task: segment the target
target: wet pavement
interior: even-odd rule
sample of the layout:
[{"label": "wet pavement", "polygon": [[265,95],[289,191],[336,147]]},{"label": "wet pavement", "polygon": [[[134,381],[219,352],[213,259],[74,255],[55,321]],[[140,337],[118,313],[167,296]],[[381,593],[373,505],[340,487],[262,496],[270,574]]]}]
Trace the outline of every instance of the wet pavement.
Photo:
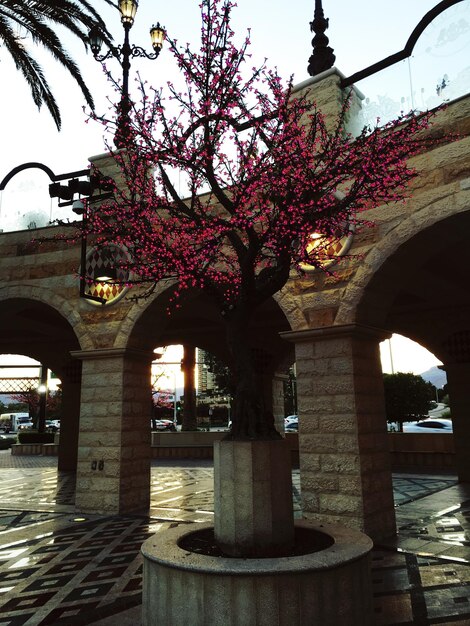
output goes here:
[{"label": "wet pavement", "polygon": [[[74,510],[74,474],[56,472],[56,459],[49,457],[12,457],[9,451],[1,451],[0,459],[0,626],[78,625],[121,626],[140,624],[142,561],[139,548],[148,536],[175,525],[195,521],[210,521],[213,517],[213,473],[211,461],[157,461],[152,468],[150,517],[81,515]],[[394,474],[394,489],[399,532],[394,542],[374,548],[372,557],[375,615],[376,625],[420,624],[470,624],[470,485],[458,485],[454,475],[405,474]],[[299,471],[293,470],[295,515],[301,517]]]}]

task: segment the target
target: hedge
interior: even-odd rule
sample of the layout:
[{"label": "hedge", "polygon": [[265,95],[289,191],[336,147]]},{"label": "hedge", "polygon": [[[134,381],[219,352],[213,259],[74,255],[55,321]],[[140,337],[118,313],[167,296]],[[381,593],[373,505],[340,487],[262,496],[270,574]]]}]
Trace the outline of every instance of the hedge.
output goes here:
[{"label": "hedge", "polygon": [[41,433],[31,430],[20,432],[18,434],[18,443],[23,444],[43,443],[42,444],[54,443],[55,436],[54,433],[47,432]]}]

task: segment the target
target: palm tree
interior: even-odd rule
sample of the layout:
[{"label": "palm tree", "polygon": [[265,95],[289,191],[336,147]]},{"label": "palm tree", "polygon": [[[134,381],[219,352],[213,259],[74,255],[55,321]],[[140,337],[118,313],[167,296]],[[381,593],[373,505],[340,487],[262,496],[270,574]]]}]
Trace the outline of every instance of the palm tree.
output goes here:
[{"label": "palm tree", "polygon": [[[22,32],[30,36],[34,44],[40,44],[51,53],[53,57],[67,69],[78,84],[89,107],[94,108],[93,98],[82,77],[79,68],[64,48],[53,28],[54,25],[64,27],[78,38],[88,47],[88,32],[93,26],[98,27],[108,42],[111,38],[102,18],[87,0],[0,0],[0,42],[12,56],[18,70],[20,70],[30,87],[33,99],[38,108],[45,104],[52,116],[58,129],[61,127],[61,118],[58,106],[41,67],[24,44],[23,38],[18,34]],[[104,0],[109,5],[116,6],[111,0]]]}]

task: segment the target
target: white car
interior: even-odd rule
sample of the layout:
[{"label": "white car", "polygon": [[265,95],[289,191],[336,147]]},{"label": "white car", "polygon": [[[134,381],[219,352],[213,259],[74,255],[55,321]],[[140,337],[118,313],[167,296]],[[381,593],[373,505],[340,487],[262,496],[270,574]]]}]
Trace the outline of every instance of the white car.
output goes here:
[{"label": "white car", "polygon": [[416,433],[420,432],[429,433],[453,433],[453,427],[452,420],[440,418],[429,418],[420,421],[404,423],[403,426],[403,432],[408,433]]},{"label": "white car", "polygon": [[175,432],[176,431],[176,427],[173,421],[169,420],[162,420],[155,419],[151,420],[151,426],[152,430],[161,431],[171,431]]},{"label": "white car", "polygon": [[298,415],[291,415],[286,417],[285,418],[284,423],[286,427],[289,424],[294,423],[298,423]]}]

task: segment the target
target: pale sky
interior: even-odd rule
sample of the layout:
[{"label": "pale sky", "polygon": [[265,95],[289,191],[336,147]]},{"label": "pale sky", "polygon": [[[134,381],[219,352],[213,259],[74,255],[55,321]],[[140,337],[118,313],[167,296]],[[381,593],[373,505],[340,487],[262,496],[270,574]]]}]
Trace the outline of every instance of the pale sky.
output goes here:
[{"label": "pale sky", "polygon": [[407,338],[397,334],[393,334],[390,341],[386,340],[380,344],[381,352],[382,371],[385,373],[395,373],[400,372],[420,374],[435,366],[443,364],[433,354],[417,343]]},{"label": "pale sky", "polygon": [[177,398],[182,395],[184,386],[184,376],[181,370],[181,361],[183,357],[183,345],[171,345],[164,348],[158,348],[158,352],[164,356],[152,363],[152,381],[158,376],[158,388],[164,391],[173,391],[176,389]]},{"label": "pale sky", "polygon": [[[19,378],[24,377],[31,378],[38,377],[38,383],[39,385],[40,368],[40,364],[35,360],[24,355],[8,354],[0,354],[0,366],[4,366],[0,369],[0,378]],[[49,371],[48,388],[51,391],[55,391],[60,380],[56,378],[52,378]],[[32,366],[29,368],[6,368],[5,366],[14,366],[19,365],[23,366],[30,365]],[[0,394],[0,399],[3,397]]]},{"label": "pale sky", "polygon": [[[86,123],[83,97],[72,79],[40,49],[34,47],[34,55],[41,63],[61,109],[63,121],[62,131],[58,132],[45,106],[39,113],[32,101],[27,84],[15,67],[4,47],[0,47],[0,66],[2,78],[0,113],[2,121],[0,161],[0,181],[17,165],[33,161],[45,164],[58,174],[87,168],[88,158],[104,152],[103,129],[98,123]],[[371,119],[393,117],[403,109],[432,107],[440,103],[444,96],[436,97],[436,84],[448,75],[450,80],[444,94],[452,98],[462,94],[458,91],[470,57],[468,30],[470,22],[470,0],[463,0],[442,15],[443,25],[433,22],[418,41],[412,60],[398,64],[379,77],[358,83],[357,87],[364,93]],[[336,56],[336,66],[346,77],[402,49],[420,20],[439,0],[323,0],[324,12],[331,22],[327,34]],[[307,67],[312,48],[309,24],[313,17],[315,0],[297,0],[289,4],[279,0],[271,0],[267,6],[263,0],[238,0],[238,5],[233,11],[233,23],[237,41],[241,42],[250,27],[252,62],[257,65],[265,58],[286,79],[293,74],[295,84],[308,79]],[[0,228],[5,231],[27,228],[28,224],[46,225],[50,219],[67,216],[48,195],[49,178],[39,170],[29,170],[15,177],[0,196]],[[157,3],[152,0],[140,0],[135,22],[130,34],[131,44],[139,45],[151,52],[149,28],[159,20],[171,35],[184,44],[189,41],[197,45],[200,29],[199,0],[175,0],[170,3]],[[116,97],[99,64],[66,32],[63,36],[64,43],[78,64],[94,96],[97,113],[107,113],[110,99]],[[165,85],[169,79],[178,82],[179,73],[165,47],[156,61],[138,58],[132,60],[130,79],[131,91],[136,72],[155,86]],[[123,42],[123,31],[118,13],[96,0],[93,5],[101,10],[117,44]],[[119,80],[122,72],[117,61],[111,58],[106,65]],[[467,21],[467,32],[457,27]],[[24,45],[31,46],[31,41],[25,40]]]},{"label": "pale sky", "polygon": [[[27,85],[4,49],[0,46],[0,64],[2,75],[2,91],[0,101],[0,116],[2,124],[0,163],[0,180],[14,167],[26,161],[38,161],[46,164],[55,172],[64,173],[87,166],[87,158],[103,151],[102,128],[98,125],[85,123],[84,102],[80,91],[58,64],[47,58],[41,50],[35,52],[41,62],[58,101],[63,118],[63,127],[59,134],[45,106],[39,113],[32,101]],[[424,14],[437,4],[437,0],[360,0],[323,0],[325,14],[330,20],[330,26],[326,33],[336,54],[336,67],[347,76],[379,60],[403,47],[413,29]],[[280,0],[272,0],[267,4],[261,0],[239,0],[233,12],[233,22],[238,40],[242,41],[247,29],[251,28],[253,62],[257,63],[267,57],[269,66],[277,66],[281,76],[288,78],[292,73],[296,83],[308,78],[306,67],[312,50],[309,23],[313,18],[314,0],[298,0],[289,4]],[[141,0],[134,25],[130,34],[131,43],[144,47],[150,52],[149,27],[159,20],[180,43],[197,42],[199,35],[199,0],[175,0],[170,3],[157,3],[152,0]],[[98,113],[108,110],[107,97],[113,95],[99,64],[76,42],[64,35],[64,41],[78,64],[94,96]],[[137,70],[150,82],[158,86],[170,80],[177,80],[178,72],[164,48],[156,62],[138,58],[132,60],[131,75]],[[117,44],[122,43],[123,31],[118,14],[107,7],[102,12]],[[106,62],[117,78],[121,71],[116,59]],[[430,78],[433,85],[440,78],[438,71],[432,70]],[[465,0],[459,10],[468,9],[469,1]],[[97,0],[93,4],[98,9],[103,3]]]}]

